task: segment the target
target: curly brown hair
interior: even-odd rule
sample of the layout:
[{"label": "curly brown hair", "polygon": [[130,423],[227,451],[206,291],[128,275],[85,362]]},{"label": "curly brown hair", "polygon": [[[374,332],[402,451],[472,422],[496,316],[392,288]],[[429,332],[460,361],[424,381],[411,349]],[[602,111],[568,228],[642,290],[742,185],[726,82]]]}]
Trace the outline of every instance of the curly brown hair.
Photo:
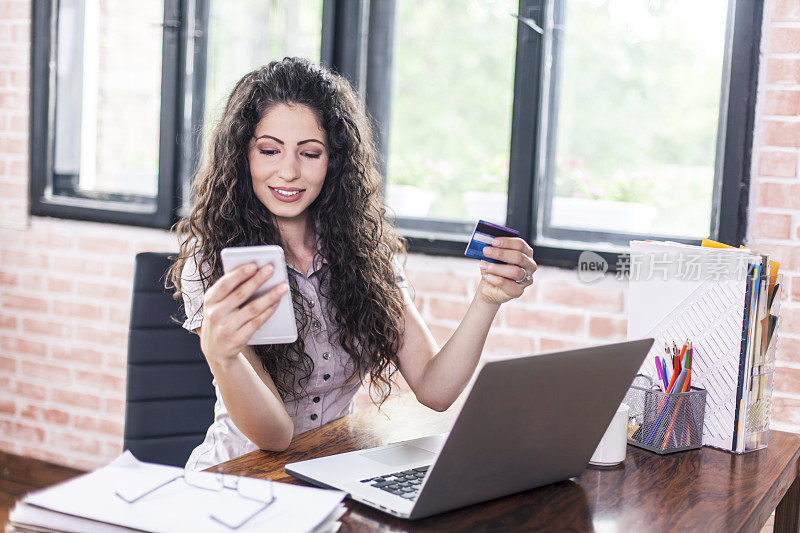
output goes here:
[{"label": "curly brown hair", "polygon": [[[320,271],[323,294],[332,304],[333,338],[351,357],[353,372],[347,380],[370,378],[370,395],[375,403],[382,403],[390,394],[393,374],[397,371],[403,320],[403,297],[395,281],[392,257],[405,255],[405,243],[388,223],[380,194],[381,179],[376,168],[376,154],[368,115],[348,80],[302,58],[288,58],[270,63],[245,75],[233,88],[221,118],[212,133],[205,161],[193,180],[192,189],[195,199],[190,213],[173,227],[181,246],[167,276],[175,288],[175,298],[181,300],[183,267],[190,257],[194,259],[205,290],[223,275],[219,252],[225,247],[273,244],[283,245],[275,217],[254,194],[246,150],[258,123],[270,109],[281,104],[306,106],[314,112],[329,141],[329,163],[321,192],[308,209],[310,225],[317,229],[318,252],[327,263]],[[294,343],[253,347],[264,369],[271,375],[282,398],[296,399],[305,394],[305,386],[314,369],[313,361],[305,351],[304,337],[309,331],[312,307],[297,289],[296,273],[290,269],[289,282],[300,335]]]}]

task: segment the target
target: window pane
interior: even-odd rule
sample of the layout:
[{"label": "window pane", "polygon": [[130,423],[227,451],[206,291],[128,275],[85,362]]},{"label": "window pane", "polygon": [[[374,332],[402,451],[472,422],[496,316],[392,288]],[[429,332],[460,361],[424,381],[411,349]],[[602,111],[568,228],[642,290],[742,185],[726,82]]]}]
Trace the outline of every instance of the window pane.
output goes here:
[{"label": "window pane", "polygon": [[506,212],[517,20],[510,15],[517,12],[518,2],[514,0],[438,0],[397,0],[388,166],[387,203],[398,216],[467,221],[482,219],[505,224]]},{"label": "window pane", "polygon": [[206,93],[205,104],[205,122],[208,126],[224,108],[225,100],[236,82],[246,73],[273,60],[289,56],[301,56],[318,63],[320,58],[322,11],[322,0],[271,0],[267,1],[239,0],[212,0],[209,20]]},{"label": "window pane", "polygon": [[550,227],[701,238],[709,235],[728,0],[655,0],[567,0],[565,22],[560,54],[560,86],[556,83],[557,93],[555,162],[549,166],[554,178]]},{"label": "window pane", "polygon": [[[141,195],[151,199],[157,193],[161,72],[163,2],[159,0],[142,0],[138,2],[87,0],[60,0],[58,4],[54,142],[52,194],[116,199],[124,195]],[[149,202],[148,210],[155,204]]]}]

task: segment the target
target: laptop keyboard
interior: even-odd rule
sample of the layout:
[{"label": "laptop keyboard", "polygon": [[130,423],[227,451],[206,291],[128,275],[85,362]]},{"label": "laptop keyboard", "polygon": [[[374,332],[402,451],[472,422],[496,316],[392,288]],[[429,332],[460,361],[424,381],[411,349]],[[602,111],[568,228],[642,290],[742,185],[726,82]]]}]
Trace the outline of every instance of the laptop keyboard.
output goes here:
[{"label": "laptop keyboard", "polygon": [[379,476],[362,480],[361,483],[370,483],[372,487],[377,488],[410,500],[415,499],[419,492],[419,489],[430,465]]}]

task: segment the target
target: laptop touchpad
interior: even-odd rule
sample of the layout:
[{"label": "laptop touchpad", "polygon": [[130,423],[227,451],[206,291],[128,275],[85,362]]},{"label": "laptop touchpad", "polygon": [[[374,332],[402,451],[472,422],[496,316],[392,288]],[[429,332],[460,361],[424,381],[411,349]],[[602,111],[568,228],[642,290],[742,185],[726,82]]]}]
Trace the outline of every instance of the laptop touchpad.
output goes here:
[{"label": "laptop touchpad", "polygon": [[403,445],[381,450],[376,450],[363,453],[361,456],[389,466],[400,466],[411,463],[422,461],[431,461],[436,457],[434,453],[409,444]]}]

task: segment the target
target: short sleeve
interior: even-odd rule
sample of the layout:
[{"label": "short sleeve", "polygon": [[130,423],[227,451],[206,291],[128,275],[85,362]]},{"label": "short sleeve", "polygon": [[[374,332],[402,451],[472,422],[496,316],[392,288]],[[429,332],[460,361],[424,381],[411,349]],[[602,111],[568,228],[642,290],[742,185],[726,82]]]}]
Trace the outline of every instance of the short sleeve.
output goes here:
[{"label": "short sleeve", "polygon": [[395,277],[395,282],[399,288],[408,288],[408,284],[402,262],[402,257],[398,257],[397,255],[393,255],[391,260],[394,273]]},{"label": "short sleeve", "polygon": [[189,331],[193,331],[202,325],[203,317],[202,303],[205,290],[203,285],[202,278],[199,273],[195,257],[192,255],[187,258],[182,271],[181,280],[181,286],[185,312],[187,317],[182,326]]}]

